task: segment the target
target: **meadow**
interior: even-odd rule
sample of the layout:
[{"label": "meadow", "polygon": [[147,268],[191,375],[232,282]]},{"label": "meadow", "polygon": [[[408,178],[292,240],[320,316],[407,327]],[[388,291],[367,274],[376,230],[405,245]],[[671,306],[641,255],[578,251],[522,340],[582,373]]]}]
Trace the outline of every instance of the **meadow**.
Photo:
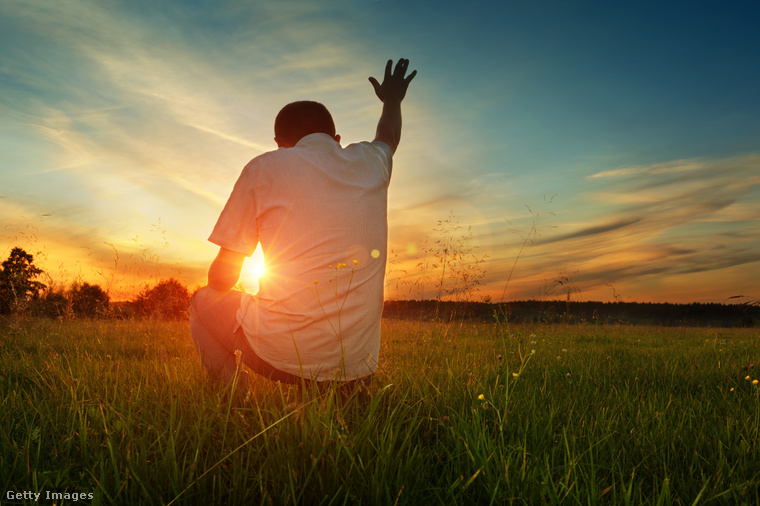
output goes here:
[{"label": "meadow", "polygon": [[[185,322],[41,319],[18,317],[0,319],[0,486],[3,504],[71,504],[75,493],[84,504],[638,504],[760,504],[760,390],[755,379],[760,377],[758,328],[675,328],[603,325],[510,325],[505,322],[481,323],[384,320],[380,368],[369,389],[345,398],[335,391],[316,392],[256,379],[247,399],[213,387],[204,378]],[[18,494],[26,492],[42,494],[37,502]]]}]

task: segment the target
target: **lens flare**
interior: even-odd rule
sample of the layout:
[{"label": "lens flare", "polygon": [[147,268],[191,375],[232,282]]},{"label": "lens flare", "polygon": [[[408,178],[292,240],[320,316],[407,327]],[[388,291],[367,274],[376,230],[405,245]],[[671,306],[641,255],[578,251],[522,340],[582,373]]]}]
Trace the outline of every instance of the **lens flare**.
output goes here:
[{"label": "lens flare", "polygon": [[247,291],[250,291],[254,294],[258,293],[259,281],[266,273],[266,267],[265,260],[261,244],[259,243],[252,256],[246,259],[243,266],[243,270],[241,274],[240,283]]}]

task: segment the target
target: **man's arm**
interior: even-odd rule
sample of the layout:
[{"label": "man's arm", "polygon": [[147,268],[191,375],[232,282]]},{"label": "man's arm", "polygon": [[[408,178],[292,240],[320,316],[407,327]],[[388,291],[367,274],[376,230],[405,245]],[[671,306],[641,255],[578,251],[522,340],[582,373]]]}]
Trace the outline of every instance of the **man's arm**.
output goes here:
[{"label": "man's arm", "polygon": [[377,126],[375,141],[381,141],[388,145],[392,153],[395,153],[400,141],[402,124],[401,111],[401,103],[404,98],[409,84],[418,72],[414,70],[407,78],[405,76],[409,63],[408,59],[399,59],[392,73],[393,64],[392,60],[388,60],[385,70],[384,79],[382,85],[373,77],[369,78],[377,96],[383,103],[383,110]]},{"label": "man's arm", "polygon": [[233,288],[237,283],[240,276],[245,256],[244,254],[223,248],[220,248],[220,250],[210,267],[208,273],[208,286],[216,290],[223,291],[227,291]]}]

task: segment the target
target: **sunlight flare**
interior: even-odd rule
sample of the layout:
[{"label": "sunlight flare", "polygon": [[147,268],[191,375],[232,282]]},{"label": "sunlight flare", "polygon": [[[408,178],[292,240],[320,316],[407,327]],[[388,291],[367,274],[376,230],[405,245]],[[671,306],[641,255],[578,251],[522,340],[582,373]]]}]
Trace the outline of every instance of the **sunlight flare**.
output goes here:
[{"label": "sunlight flare", "polygon": [[240,284],[248,291],[250,291],[255,295],[258,291],[260,278],[266,274],[266,265],[261,243],[258,243],[254,252],[250,257],[245,260],[240,280]]}]

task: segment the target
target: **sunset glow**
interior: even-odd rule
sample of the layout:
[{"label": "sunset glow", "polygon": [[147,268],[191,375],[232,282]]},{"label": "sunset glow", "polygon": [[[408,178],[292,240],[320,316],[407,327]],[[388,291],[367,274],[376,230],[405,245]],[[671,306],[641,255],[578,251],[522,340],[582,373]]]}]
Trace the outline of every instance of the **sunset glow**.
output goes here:
[{"label": "sunset glow", "polygon": [[[343,144],[373,139],[381,107],[367,78],[381,74],[386,59],[405,57],[418,72],[403,105],[403,137],[394,158],[388,205],[388,248],[370,254],[389,259],[386,297],[435,296],[434,284],[419,285],[441,262],[437,250],[446,233],[484,259],[475,298],[499,299],[508,283],[507,299],[546,298],[546,287],[565,277],[572,283],[574,300],[673,302],[722,302],[737,294],[760,298],[760,84],[760,40],[748,4],[703,9],[685,1],[651,5],[604,2],[495,3],[487,9],[467,8],[460,2],[422,3],[366,0],[192,3],[171,0],[149,4],[9,1],[0,2],[0,43],[3,47],[0,92],[0,262],[16,245],[31,253],[53,282],[85,280],[103,285],[114,298],[126,298],[162,278],[176,277],[193,289],[205,283],[208,268],[218,249],[206,241],[242,168],[254,157],[275,148],[272,122],[283,104],[304,99],[321,101],[332,113]],[[252,290],[263,270],[259,259],[247,259],[241,282]],[[460,228],[441,228],[450,215]]]}]

